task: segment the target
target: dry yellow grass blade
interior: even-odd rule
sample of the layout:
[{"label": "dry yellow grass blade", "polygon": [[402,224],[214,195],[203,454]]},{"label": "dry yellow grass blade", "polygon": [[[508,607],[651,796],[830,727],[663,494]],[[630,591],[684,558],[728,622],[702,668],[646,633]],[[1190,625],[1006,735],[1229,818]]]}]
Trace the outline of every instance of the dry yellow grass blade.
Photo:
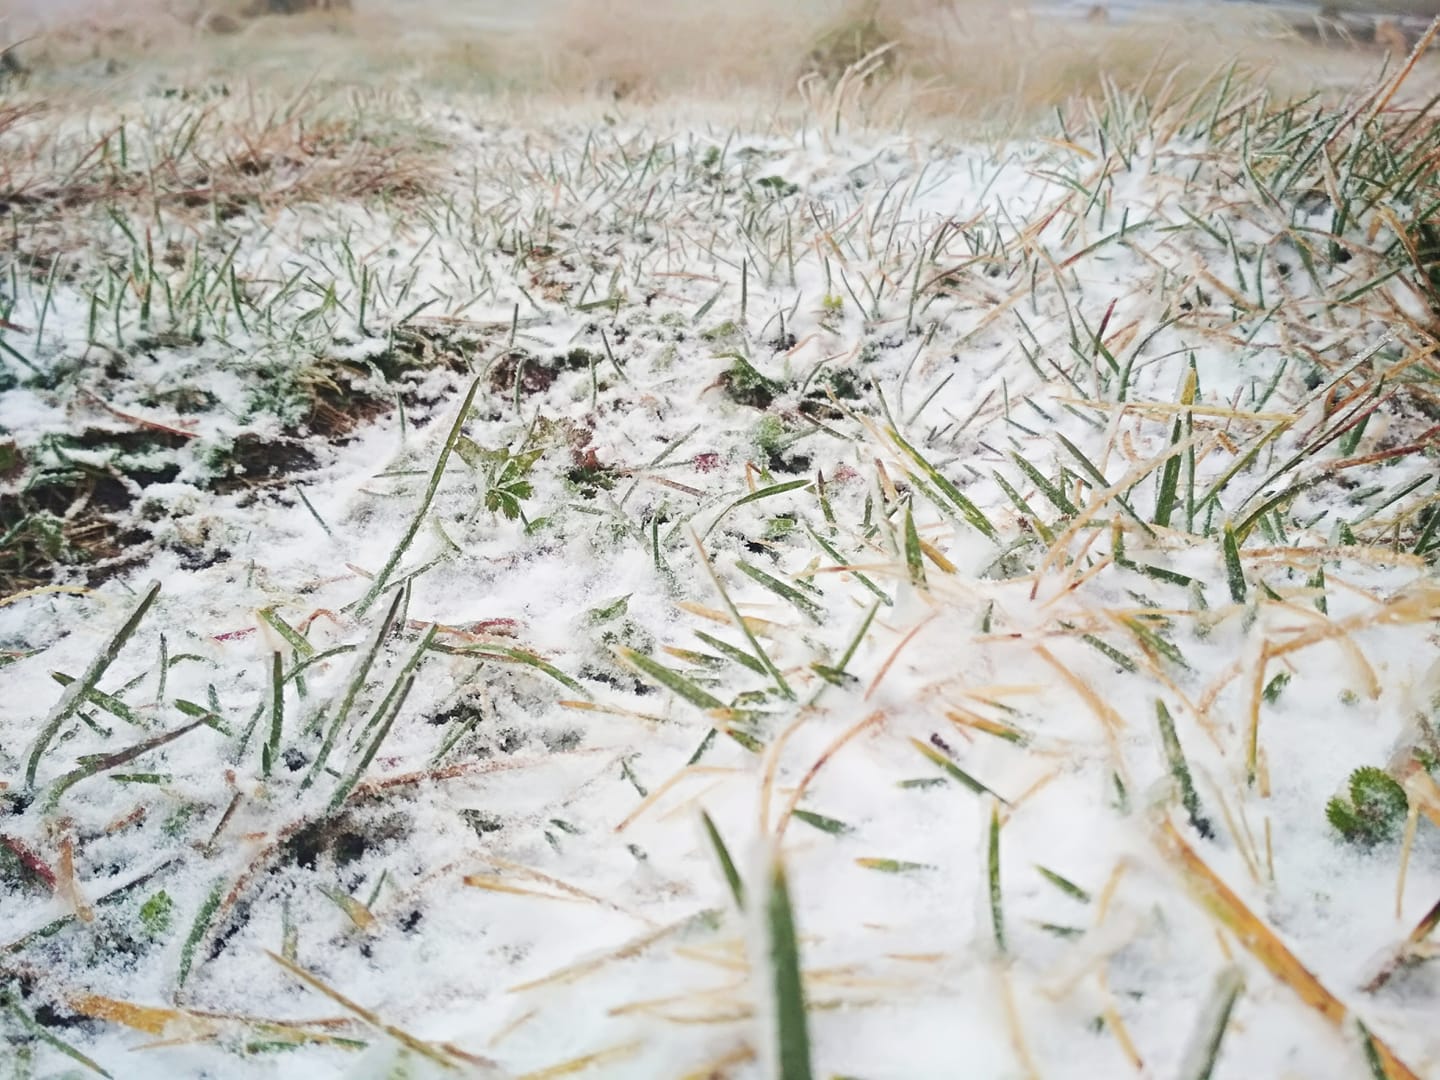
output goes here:
[{"label": "dry yellow grass blade", "polygon": [[227,1031],[248,1030],[297,1044],[308,1042],[333,1042],[339,1037],[323,1029],[343,1028],[354,1024],[348,1017],[321,1018],[303,1021],[282,1020],[143,1005],[92,993],[67,995],[66,1002],[77,1014],[92,1019],[120,1025],[162,1039],[146,1046],[182,1045],[215,1038]]},{"label": "dry yellow grass blade", "polygon": [[1104,1005],[1100,1015],[1105,1021],[1106,1027],[1115,1039],[1123,1055],[1137,1074],[1146,1075],[1144,1061],[1120,1013],[1108,984],[1104,968],[1096,972],[1096,980]]},{"label": "dry yellow grass blade", "polygon": [[731,1067],[744,1065],[754,1061],[757,1055],[753,1047],[745,1044],[708,1063],[695,1071],[684,1074],[679,1080],[729,1080]]},{"label": "dry yellow grass blade", "polygon": [[[692,614],[723,625],[733,625],[734,621],[728,613],[697,603],[683,600],[676,602],[676,606]],[[755,634],[769,636],[771,629],[784,629],[780,624],[755,616],[744,616],[743,621],[750,631]]]},{"label": "dry yellow grass blade", "polygon": [[642,999],[623,1003],[606,1010],[609,1016],[619,1016],[634,1013],[654,1013],[670,1006],[716,999],[733,999],[743,996],[747,985],[747,980],[741,979],[722,986],[695,990],[663,997]]},{"label": "dry yellow grass blade", "polygon": [[1010,975],[1008,965],[1002,964],[996,973],[999,982],[1006,1020],[1016,1064],[1021,1074],[1029,1080],[1040,1080],[1041,1074],[1037,1068],[1030,1050],[1019,1010],[1014,995],[1014,989]]},{"label": "dry yellow grass blade", "polygon": [[1058,403],[1121,413],[1144,413],[1159,416],[1182,415],[1207,416],[1233,420],[1242,420],[1293,423],[1300,419],[1300,414],[1292,413],[1246,411],[1223,406],[1157,401],[1136,401],[1114,402],[1080,397],[1058,396],[1052,399]]},{"label": "dry yellow grass blade", "polygon": [[958,727],[977,731],[1011,741],[1023,741],[1028,737],[1026,733],[1010,724],[989,719],[967,709],[954,707],[946,711],[945,716]]},{"label": "dry yellow grass blade", "polygon": [[518,1076],[515,1080],[550,1080],[587,1071],[594,1067],[620,1061],[634,1056],[642,1048],[643,1043],[636,1041],[601,1050]]},{"label": "dry yellow grass blade", "polygon": [[59,857],[56,868],[57,893],[70,904],[79,920],[87,924],[93,922],[95,917],[93,909],[84,896],[75,873],[74,864],[74,842],[68,831],[68,823],[67,830],[59,842]]},{"label": "dry yellow grass blade", "polygon": [[[1280,547],[1247,548],[1239,552],[1241,560],[1246,563],[1274,560],[1299,570],[1312,568],[1321,561],[1346,560],[1382,566],[1394,566],[1423,571],[1426,564],[1424,558],[1404,551],[1341,545],[1325,545],[1313,547],[1284,546]],[[1333,584],[1333,579],[1327,576],[1327,581]]]},{"label": "dry yellow grass blade", "polygon": [[409,1049],[446,1069],[453,1070],[463,1065],[475,1065],[495,1067],[495,1063],[485,1058],[467,1053],[449,1045],[439,1046],[430,1043],[386,1022],[373,1012],[339,992],[299,965],[269,950],[265,950],[267,956],[298,979],[330,999],[367,1024]]},{"label": "dry yellow grass blade", "polygon": [[648,811],[675,786],[687,777],[713,775],[727,775],[739,773],[739,769],[717,766],[697,766],[684,766],[648,794],[634,810],[613,829],[617,833],[622,832],[641,816]]},{"label": "dry yellow grass blade", "polygon": [[77,1013],[88,1018],[113,1023],[155,1036],[172,1036],[206,1037],[219,1031],[221,1026],[216,1018],[202,1016],[185,1010],[141,1005],[100,995],[84,993],[68,996],[67,1003]]},{"label": "dry yellow grass blade", "polygon": [[766,836],[769,832],[770,810],[776,781],[783,752],[790,739],[811,717],[812,710],[802,709],[796,719],[789,724],[773,742],[767,750],[759,799],[759,825],[761,834]]},{"label": "dry yellow grass blade", "polygon": [[561,895],[535,888],[529,888],[513,884],[493,875],[479,874],[467,874],[461,879],[464,885],[493,892],[534,897],[561,902],[576,903],[584,902],[581,898]]},{"label": "dry yellow grass blade", "polygon": [[[596,904],[636,919],[644,924],[654,926],[653,921],[614,902],[577,887],[549,874],[491,854],[488,860],[498,870],[527,878],[549,887],[560,895],[541,893],[535,894],[550,896],[555,899],[569,899]],[[491,881],[502,882],[501,878],[490,876]],[[472,875],[476,877],[488,877],[485,875]],[[466,884],[473,884],[467,877]]]},{"label": "dry yellow grass blade", "polygon": [[49,585],[23,590],[0,599],[0,608],[5,606],[38,596],[52,594],[91,595],[95,591],[87,587],[64,585]]},{"label": "dry yellow grass blade", "polygon": [[574,710],[594,712],[641,720],[652,723],[665,723],[667,718],[616,706],[578,700],[567,700],[559,700],[556,704],[560,707]]},{"label": "dry yellow grass blade", "polygon": [[880,667],[864,695],[864,700],[868,701],[882,682],[900,654],[923,629],[934,619],[937,613],[932,613],[909,630],[892,651]]},{"label": "dry yellow grass blade", "polygon": [[653,945],[683,931],[693,923],[693,917],[689,917],[633,939],[608,953],[569,965],[539,978],[511,987],[510,993],[520,993],[552,984],[573,982],[602,969],[612,963],[632,958],[640,955]]},{"label": "dry yellow grass blade", "polygon": [[[1306,1004],[1339,1029],[1350,1019],[1360,1020],[1314,976],[1273,931],[1248,908],[1241,898],[1226,885],[1167,819],[1156,830],[1156,844],[1167,860],[1178,869],[1192,897],[1221,925],[1228,929],[1275,978],[1286,985]],[[1419,1076],[1398,1059],[1379,1038],[1371,1034],[1367,1037],[1387,1080],[1420,1080]]]},{"label": "dry yellow grass blade", "polygon": [[1062,663],[1044,645],[1034,645],[1033,649],[1036,655],[1052,667],[1099,719],[1111,752],[1115,769],[1128,787],[1130,781],[1119,739],[1120,733],[1127,727],[1123,718],[1084,681]]},{"label": "dry yellow grass blade", "polygon": [[777,843],[782,839],[797,807],[809,785],[825,764],[849,742],[871,727],[883,723],[887,714],[883,710],[872,713],[850,727],[828,745],[802,778],[792,794],[778,823],[775,834]]},{"label": "dry yellow grass blade", "polygon": [[955,574],[958,570],[951,561],[928,541],[920,539],[920,549],[938,570],[948,574]]}]

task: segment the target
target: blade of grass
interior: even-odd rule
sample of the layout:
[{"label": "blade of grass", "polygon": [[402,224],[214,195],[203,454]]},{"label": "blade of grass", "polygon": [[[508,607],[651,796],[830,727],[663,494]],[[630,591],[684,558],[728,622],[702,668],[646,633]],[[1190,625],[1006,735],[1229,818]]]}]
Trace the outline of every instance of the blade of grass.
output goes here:
[{"label": "blade of grass", "polygon": [[999,802],[992,802],[988,832],[987,867],[988,896],[991,910],[992,931],[997,949],[1003,955],[1007,950],[1004,921],[1001,875]]},{"label": "blade of grass", "polygon": [[[67,1043],[29,1015],[8,990],[2,998],[7,1012],[19,1022],[21,1026],[33,1036],[50,1045],[62,1054],[83,1067],[103,1077],[109,1078],[113,1075],[97,1063],[74,1047]],[[17,1062],[17,1071],[12,1075],[21,1076],[28,1075],[28,1069]]]},{"label": "blade of grass", "polygon": [[47,810],[55,806],[64,792],[84,779],[123,765],[151,751],[174,741],[201,726],[207,726],[204,718],[194,720],[174,730],[160,734],[124,749],[113,753],[92,755],[81,759],[82,765],[56,779],[43,802]]},{"label": "blade of grass", "polygon": [[814,483],[809,479],[803,478],[772,485],[746,494],[725,507],[716,517],[700,536],[701,541],[707,538],[713,530],[730,512],[749,503],[806,487]]},{"label": "blade of grass", "polygon": [[785,868],[776,854],[771,865],[765,907],[765,921],[770,984],[774,1009],[774,1026],[776,1073],[778,1080],[813,1080],[808,1022],[797,935]]},{"label": "blade of grass", "polygon": [[691,537],[699,555],[701,563],[723,601],[734,622],[749,642],[756,657],[763,663],[782,695],[789,700],[795,700],[795,695],[777,666],[762,647],[746,621],[738,611],[715,570],[704,547],[702,538],[698,536],[691,529]]},{"label": "blade of grass", "polygon": [[928,759],[974,793],[992,795],[1003,804],[1008,806],[1009,802],[996,792],[976,779],[943,754],[919,739],[911,737],[909,742]]},{"label": "blade of grass", "polygon": [[[344,693],[314,761],[301,786],[302,790],[309,787],[324,768],[338,736],[394,623],[406,589],[396,589],[391,603],[353,668]],[[323,709],[311,726],[312,730],[323,719]]]},{"label": "blade of grass", "polygon": [[358,604],[357,613],[363,615],[385,589],[394,570],[419,531],[442,480],[450,457],[459,438],[482,380],[478,376],[472,383],[438,457],[420,505],[402,537]]},{"label": "blade of grass", "polygon": [[930,480],[952,503],[968,523],[994,542],[999,543],[998,531],[973,501],[968,498],[951,482],[947,479],[914,447],[901,436],[892,426],[887,432],[896,445],[905,452]]},{"label": "blade of grass", "polygon": [[224,879],[216,881],[202,903],[181,950],[180,963],[177,978],[177,988],[183,987],[191,972],[197,949],[207,935],[213,920],[220,906],[225,890]]},{"label": "blade of grass", "polygon": [[1180,1080],[1210,1080],[1219,1060],[1221,1046],[1235,1005],[1244,987],[1243,973],[1234,965],[1227,967],[1217,976],[1210,997],[1202,1011],[1187,1051],[1177,1074]]},{"label": "blade of grass", "polygon": [[271,699],[270,703],[271,721],[269,736],[262,748],[262,776],[268,778],[271,774],[273,765],[279,754],[279,747],[283,733],[284,711],[284,682],[283,657],[278,650],[272,653],[271,678]]},{"label": "blade of grass", "polygon": [[737,560],[737,566],[744,574],[764,587],[789,602],[817,624],[822,622],[823,612],[813,599],[787,583],[742,560]]},{"label": "blade of grass", "polygon": [[623,659],[658,684],[700,708],[708,710],[725,708],[724,703],[683,675],[643,654],[629,648],[621,648],[618,653]]},{"label": "blade of grass", "polygon": [[1239,547],[1235,532],[1230,523],[1226,522],[1222,534],[1222,547],[1226,569],[1227,580],[1232,601],[1238,604],[1244,604],[1247,593],[1247,585],[1239,554]]},{"label": "blade of grass", "polygon": [[388,696],[377,713],[378,723],[373,737],[354,767],[341,781],[331,799],[328,808],[332,813],[343,804],[365,773],[389,732],[415,682],[416,676],[413,671],[404,673],[392,696]]},{"label": "blade of grass", "polygon": [[26,764],[25,781],[27,787],[33,790],[40,760],[63,724],[70,718],[85,700],[138,627],[159,593],[161,586],[156,580],[148,586],[141,599],[121,626],[108,640],[91,662],[82,676],[67,688],[45,722],[35,740]]},{"label": "blade of grass", "polygon": [[1192,825],[1201,837],[1209,839],[1214,835],[1213,828],[1202,812],[1199,799],[1188,764],[1184,756],[1172,718],[1163,701],[1157,698],[1156,703],[1157,720],[1164,750],[1171,775],[1177,785],[1182,804]]},{"label": "blade of grass", "polygon": [[745,892],[743,882],[727,847],[708,813],[701,811],[702,822],[737,907],[742,912],[745,908]]},{"label": "blade of grass", "polygon": [[924,567],[924,558],[911,507],[907,503],[905,515],[905,558],[910,581],[917,588],[924,589],[926,585],[926,577]]}]

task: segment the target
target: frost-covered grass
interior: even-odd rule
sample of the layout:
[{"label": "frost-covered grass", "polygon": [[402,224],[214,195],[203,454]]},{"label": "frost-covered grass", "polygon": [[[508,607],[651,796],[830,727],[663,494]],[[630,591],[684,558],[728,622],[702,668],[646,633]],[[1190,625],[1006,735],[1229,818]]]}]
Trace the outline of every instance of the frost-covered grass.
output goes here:
[{"label": "frost-covered grass", "polygon": [[9,216],[0,297],[3,702],[0,706],[0,1032],[20,1074],[668,1076],[1427,1076],[1440,1069],[1430,935],[1440,894],[1440,738],[1436,307],[1437,125],[1395,79],[1342,102],[1279,103],[1232,70],[1191,94],[1164,83],[1069,109],[1036,136],[998,144],[864,128],[858,68],[792,118],[725,127],[692,114],[558,106],[540,115],[430,97],[274,98],[193,88],[138,101],[0,112]]}]

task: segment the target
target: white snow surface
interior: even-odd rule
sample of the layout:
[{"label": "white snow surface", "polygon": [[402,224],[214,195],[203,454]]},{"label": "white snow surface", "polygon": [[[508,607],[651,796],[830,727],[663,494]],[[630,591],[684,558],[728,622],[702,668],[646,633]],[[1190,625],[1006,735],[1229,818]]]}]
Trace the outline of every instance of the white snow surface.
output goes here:
[{"label": "white snow surface", "polygon": [[[195,415],[174,476],[141,495],[165,512],[142,559],[93,590],[41,590],[0,606],[0,780],[11,799],[0,833],[57,872],[55,889],[13,874],[0,892],[0,972],[26,991],[16,1008],[96,1016],[54,1032],[115,1077],[355,1077],[446,1073],[393,1035],[464,1050],[475,1076],[534,1076],[587,1058],[590,1076],[766,1076],[774,1042],[759,923],[738,913],[699,815],[708,812],[755,900],[776,856],[784,861],[799,930],[816,1075],[879,1078],[1192,1076],[1216,984],[1233,966],[1244,977],[1213,1076],[1317,1078],[1366,1075],[1358,1018],[1419,1076],[1440,1074],[1436,970],[1419,965],[1372,994],[1361,990],[1440,894],[1440,843],[1423,817],[1398,899],[1399,845],[1355,848],[1329,826],[1324,807],[1358,765],[1384,765],[1435,703],[1437,581],[1421,559],[1346,547],[1335,529],[1366,514],[1355,490],[1405,491],[1365,528],[1434,493],[1424,455],[1363,465],[1303,490],[1284,510],[1285,536],[1252,530],[1240,548],[1249,591],[1233,600],[1219,533],[1139,524],[1109,498],[1072,534],[1022,461],[1086,510],[1098,490],[1061,435],[1117,485],[1148,524],[1190,363],[1198,377],[1194,490],[1202,494],[1277,422],[1245,413],[1296,417],[1201,513],[1238,524],[1278,482],[1270,475],[1327,421],[1306,355],[1344,367],[1384,339],[1384,320],[1346,310],[1289,322],[1227,298],[1265,289],[1302,305],[1310,289],[1279,228],[1196,143],[1142,146],[1088,210],[1070,180],[1094,185],[1099,148],[1042,141],[999,148],[904,136],[759,133],[478,120],[457,107],[427,115],[451,146],[445,190],[423,205],[299,205],[249,211],[205,236],[255,293],[299,272],[337,284],[339,308],[302,322],[316,295],[281,303],[275,326],[131,352],[127,379],[102,379],[83,281],[18,294],[10,318],[46,337],[6,336],[40,367],[68,363],[117,412],[175,424],[155,388],[203,390],[220,405]],[[459,361],[412,380],[412,406],[370,420],[335,448],[309,438],[315,469],[230,495],[206,490],[206,447],[284,423],[244,411],[257,365],[379,357],[404,315],[429,300],[412,321]],[[479,449],[542,445],[521,522],[484,507],[486,462],[452,454],[430,509],[390,580],[408,583],[397,622],[338,730],[328,770],[310,771],[392,595],[359,604],[406,532],[472,377],[480,389],[462,432]],[[1166,822],[1351,1013],[1332,1024],[1204,906],[1166,842]],[[129,422],[74,391],[25,385],[0,392],[0,422],[24,451],[85,425],[121,431]],[[95,701],[64,720],[27,785],[26,765],[63,692],[51,672],[80,678],[154,580],[160,594],[97,684],[130,707],[133,725]],[[722,380],[736,352],[772,381],[783,449]],[[302,630],[318,659],[284,684],[277,760],[265,776],[275,653],[288,676],[303,658],[261,612]],[[192,720],[175,702],[199,703],[212,723],[60,789],[69,771]],[[705,710],[616,658],[623,645],[684,673],[732,709]],[[1157,700],[1172,714],[1209,836],[1183,809],[1157,725]],[[1388,410],[1353,446],[1318,451],[1320,464],[1397,445],[1419,427]],[[584,356],[518,396],[496,371],[519,348],[532,366],[580,348]],[[337,236],[389,291],[358,327],[354,275],[337,273]],[[426,631],[439,625],[406,697],[367,764],[385,698]],[[698,630],[754,656],[725,599],[743,614],[782,680],[717,656]],[[1181,205],[1266,255],[1240,282],[1227,249],[1181,214]],[[890,433],[892,427],[994,525],[987,537]],[[1247,774],[1251,702],[1281,672],[1290,682],[1259,708],[1257,779]],[[932,553],[919,586],[906,563],[906,513]],[[57,1045],[32,1039],[36,1076],[77,1067]],[[281,966],[281,954],[366,1012],[368,1021]],[[1094,342],[1109,307],[1104,338],[1130,377],[1121,387]],[[126,1025],[112,1002],[177,1011]],[[789,584],[797,604],[739,569],[741,561]],[[611,471],[607,488],[575,481],[587,460]],[[999,895],[990,892],[991,818],[998,824]],[[172,914],[152,928],[141,910],[163,892]],[[812,665],[837,665],[874,611],[834,686]],[[98,217],[92,253],[125,242]],[[339,810],[330,801],[356,768],[364,779]],[[747,493],[794,480],[796,487],[736,506]],[[293,1020],[316,1035],[280,1051]],[[921,748],[977,781],[974,791]]]}]

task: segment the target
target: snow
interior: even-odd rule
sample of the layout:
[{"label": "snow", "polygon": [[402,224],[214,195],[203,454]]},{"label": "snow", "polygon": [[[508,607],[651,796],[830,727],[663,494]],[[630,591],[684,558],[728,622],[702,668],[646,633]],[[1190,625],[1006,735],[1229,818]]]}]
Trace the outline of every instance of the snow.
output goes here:
[{"label": "snow", "polygon": [[[993,475],[1002,474],[1058,532],[1055,510],[1017,468],[1012,451],[1050,479],[1084,472],[1054,436],[1069,438],[1114,484],[1167,452],[1174,415],[1134,404],[1177,402],[1193,357],[1204,407],[1195,489],[1203,492],[1269,424],[1223,411],[1298,415],[1223,497],[1217,524],[1292,454],[1324,419],[1294,343],[1343,365],[1385,334],[1384,319],[1342,311],[1327,325],[1264,319],[1224,304],[1219,288],[1248,294],[1225,250],[1175,209],[1211,193],[1185,182],[1200,146],[1144,146],[1091,213],[1037,227],[1097,166],[1084,155],[1040,141],[997,148],[889,135],[596,129],[564,120],[507,131],[451,109],[426,116],[451,141],[451,176],[422,219],[400,203],[256,209],[209,237],[257,292],[298,272],[329,283],[352,314],[357,287],[335,269],[340,234],[377,280],[414,283],[369,318],[385,328],[424,299],[475,334],[463,356],[483,388],[463,433],[482,449],[520,448],[537,415],[558,423],[515,522],[483,508],[484,473],[452,455],[432,510],[390,580],[420,571],[330,760],[341,777],[358,764],[376,708],[426,626],[455,650],[479,643],[491,658],[433,651],[344,812],[326,809],[340,778],[282,764],[263,777],[272,652],[297,659],[263,611],[304,630],[314,651],[361,645],[305,669],[306,696],[287,686],[281,747],[312,761],[390,597],[356,608],[410,523],[471,376],[426,374],[414,414],[376,417],[302,476],[231,494],[206,493],[201,440],[176,451],[180,476],[144,492],[170,515],[147,558],[92,591],[36,591],[0,606],[0,645],[21,655],[2,671],[0,781],[13,799],[0,831],[55,866],[73,839],[77,898],[29,885],[0,892],[0,970],[65,1012],[85,993],[224,1019],[213,1037],[85,1021],[58,1034],[116,1076],[387,1076],[402,1044],[364,1022],[334,1032],[370,1043],[362,1053],[314,1041],[273,1053],[274,1021],[354,1016],[280,966],[278,953],[408,1035],[492,1061],[475,1074],[527,1076],[594,1054],[593,1076],[764,1075],[772,1036],[752,967],[759,927],[736,911],[697,816],[707,810],[755,892],[798,783],[801,808],[845,823],[834,836],[791,818],[779,842],[801,931],[816,1074],[878,1078],[1178,1076],[1217,977],[1235,965],[1245,978],[1215,1076],[1360,1076],[1366,1064],[1353,1023],[1333,1028],[1207,914],[1164,849],[1158,822],[1169,819],[1215,872],[1417,1076],[1440,1071],[1435,971],[1419,966],[1374,995],[1360,991],[1440,890],[1440,846],[1423,819],[1396,911],[1397,846],[1348,846],[1325,821],[1325,804],[1357,765],[1386,763],[1418,710],[1434,712],[1436,581],[1422,561],[1330,546],[1335,521],[1355,516],[1339,483],[1318,483],[1288,514],[1314,525],[1242,548],[1250,594],[1232,603],[1220,542],[1164,527],[1147,536],[1112,503],[1063,544],[1076,561],[1050,560]],[[288,336],[316,297],[282,301],[272,329],[149,351],[144,376],[105,384],[106,404],[126,414],[174,418],[145,387],[205,389],[220,403],[192,428],[212,445],[283,424],[249,410],[255,360],[372,359],[388,344],[331,313]],[[928,477],[892,438],[875,395],[790,446],[809,466],[759,478],[758,413],[717,387],[736,347],[783,388],[777,404],[800,431],[798,385],[821,363],[859,371],[878,386],[903,435],[996,524],[1000,546],[919,490]],[[760,754],[723,736],[690,768],[712,718],[616,661],[612,643],[702,675],[662,647],[707,651],[696,629],[748,650],[700,561],[691,530],[799,700],[762,692],[750,703]],[[98,685],[134,708],[142,729],[100,710],[63,726],[28,797],[23,772],[37,733],[62,693],[50,672],[80,675],[154,579],[161,595]],[[79,424],[126,425],[63,390],[0,392],[0,421],[24,452]],[[114,771],[161,774],[158,782],[83,779],[45,810],[48,786],[79,763],[181,725],[176,699],[215,709],[230,734],[205,726]],[[490,382],[517,313],[531,363],[583,346],[599,358],[522,397]],[[1327,625],[1347,630],[1268,662],[1292,679],[1259,723],[1261,783],[1247,780],[1247,716],[1261,651]],[[1087,350],[1110,302],[1109,340],[1149,335],[1121,407],[1097,360],[1070,352],[1075,315]],[[82,286],[63,285],[35,361],[90,363]],[[1156,700],[1172,713],[1213,838],[1186,823],[1157,727]],[[1242,243],[1266,249],[1264,288],[1280,295],[1276,233],[1227,190],[1212,209]],[[910,490],[917,533],[955,567],[926,563],[923,589],[907,573],[902,511],[882,523],[888,484]],[[1402,490],[1435,464],[1421,456],[1355,468],[1356,486]],[[875,601],[856,569],[887,595],[837,687],[810,667],[839,660]],[[997,944],[986,874],[992,811],[998,815],[1005,943]],[[1193,577],[1204,593],[1112,564],[1111,518],[1122,522],[1128,559]],[[1154,608],[1184,664],[1151,654],[1124,621]],[[813,485],[728,509],[746,492],[819,473],[838,525],[827,528]],[[916,250],[940,243],[921,280],[952,272],[957,282],[910,312]],[[738,570],[741,559],[791,583],[817,606],[814,619]],[[588,447],[616,482],[585,495],[564,479]],[[709,690],[725,701],[773,683],[731,663]],[[146,939],[139,907],[162,890],[174,904],[172,925]],[[1343,456],[1364,455],[1415,429],[1396,413]],[[594,702],[529,665],[495,659],[497,645],[545,658]],[[967,790],[915,747],[939,751],[995,794]],[[31,1045],[40,1074],[74,1064],[42,1041]],[[839,573],[803,527],[821,531],[853,564]],[[211,894],[236,901],[186,944]],[[1080,639],[1094,634],[1132,658],[1132,674]],[[1130,494],[1139,517],[1153,518],[1154,475]],[[95,920],[28,937],[88,902]],[[758,230],[790,223],[795,276],[775,237]],[[728,347],[700,336],[729,320],[744,332]],[[799,188],[746,201],[768,175]],[[1129,211],[1129,239],[1092,249]],[[1037,866],[1075,882],[1088,903],[1053,886]],[[1307,581],[1324,561],[1327,613]],[[1017,743],[985,733],[975,720],[1024,732]],[[576,309],[585,300],[622,296],[618,311]],[[438,761],[437,750],[468,719],[476,726]],[[155,875],[111,904],[99,899],[153,870]],[[861,859],[921,864],[888,873]],[[1413,618],[1381,618],[1410,596]],[[411,1076],[434,1066],[405,1051]],[[532,254],[553,244],[571,265]]]}]

